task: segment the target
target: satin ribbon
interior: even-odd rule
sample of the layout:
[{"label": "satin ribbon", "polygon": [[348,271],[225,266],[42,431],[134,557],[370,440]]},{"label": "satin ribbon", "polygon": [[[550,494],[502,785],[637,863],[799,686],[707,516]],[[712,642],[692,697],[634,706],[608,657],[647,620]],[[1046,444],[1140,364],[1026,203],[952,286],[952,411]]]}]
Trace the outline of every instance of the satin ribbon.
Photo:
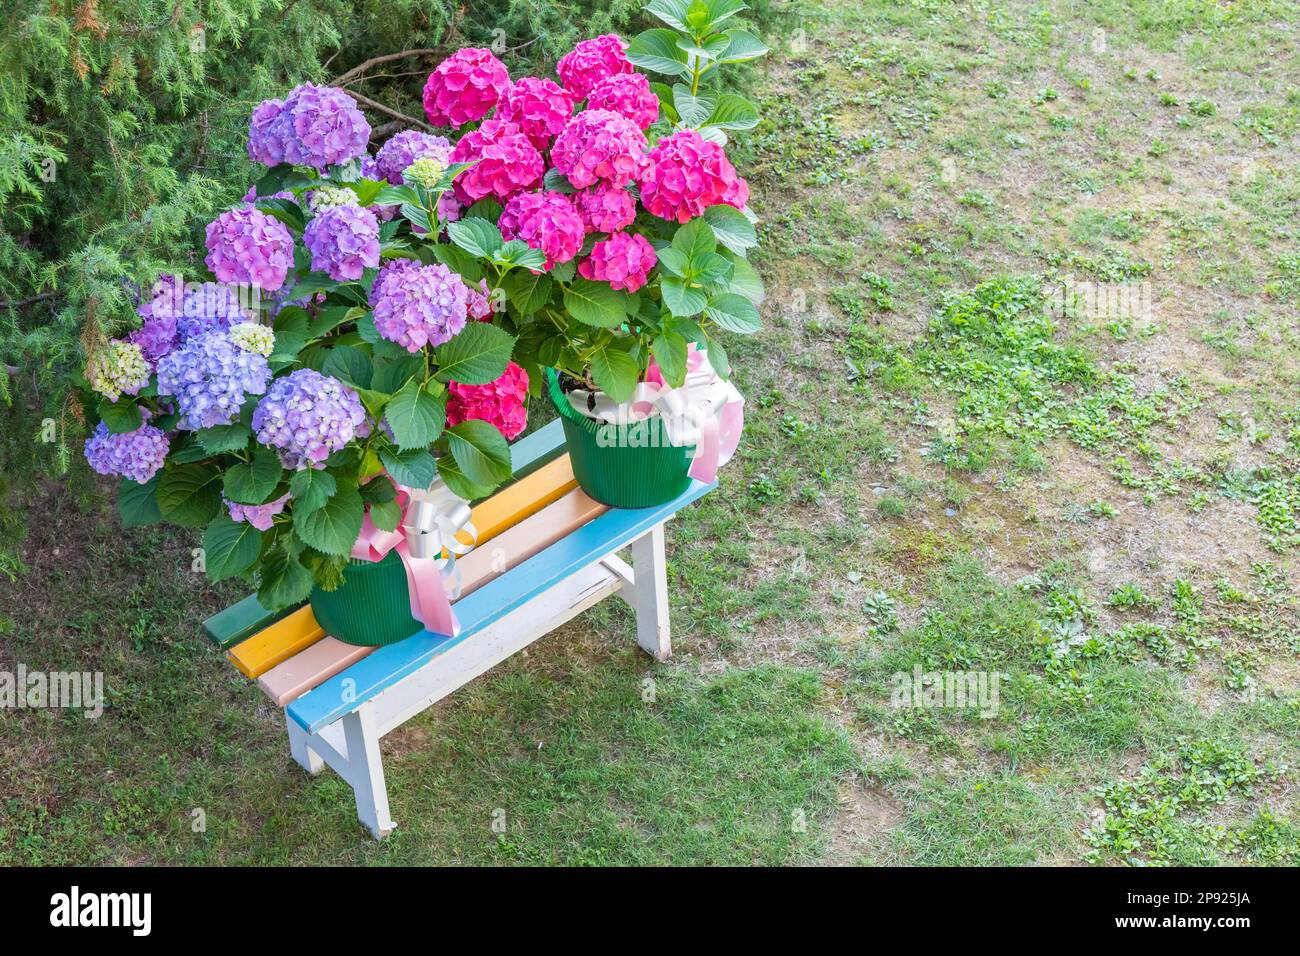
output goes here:
[{"label": "satin ribbon", "polygon": [[[384,531],[375,526],[367,513],[350,555],[355,559],[376,563],[395,550],[403,562],[407,579],[412,616],[431,632],[455,636],[460,630],[449,600],[459,594],[459,572],[455,566],[455,557],[473,548],[476,535],[468,503],[452,493],[439,478],[427,489],[412,489],[396,483],[397,499],[403,510],[403,520],[397,531]],[[470,538],[469,544],[460,541],[458,535],[463,530]],[[448,595],[447,583],[452,584],[452,595]]]},{"label": "satin ribbon", "polygon": [[731,383],[721,379],[711,365],[705,351],[692,344],[688,350],[686,379],[680,388],[668,388],[659,365],[652,358],[644,382],[638,384],[629,403],[616,404],[603,393],[570,392],[572,404],[577,411],[604,423],[627,425],[657,414],[662,415],[669,443],[679,447],[694,446],[689,476],[706,483],[714,481],[718,469],[732,458],[738,446],[743,426],[743,397]]}]

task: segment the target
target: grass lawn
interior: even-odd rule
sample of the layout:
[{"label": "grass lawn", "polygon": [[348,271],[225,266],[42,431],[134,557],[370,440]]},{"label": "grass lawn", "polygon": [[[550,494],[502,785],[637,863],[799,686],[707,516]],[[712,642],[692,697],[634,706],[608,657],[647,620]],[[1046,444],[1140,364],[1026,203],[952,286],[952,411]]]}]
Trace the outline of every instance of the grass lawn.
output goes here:
[{"label": "grass lawn", "polygon": [[[636,650],[630,613],[608,601],[403,727],[383,746],[397,834],[381,845],[363,836],[348,787],[330,772],[310,780],[288,758],[281,715],[200,637],[200,620],[242,595],[207,585],[191,568],[197,535],[117,528],[111,508],[80,513],[76,497],[54,486],[31,522],[24,575],[0,582],[0,658],[40,670],[103,670],[110,707],[99,721],[52,711],[0,711],[0,863],[391,863],[1280,864],[1300,861],[1300,575],[1300,326],[1299,11],[1293,3],[1193,0],[979,3],[807,0],[778,9],[773,53],[752,77],[765,120],[735,151],[761,219],[766,331],[729,347],[746,408],[746,435],[717,492],[669,526],[675,660],[658,666]],[[900,675],[957,671],[996,677],[997,707],[895,707]]]}]

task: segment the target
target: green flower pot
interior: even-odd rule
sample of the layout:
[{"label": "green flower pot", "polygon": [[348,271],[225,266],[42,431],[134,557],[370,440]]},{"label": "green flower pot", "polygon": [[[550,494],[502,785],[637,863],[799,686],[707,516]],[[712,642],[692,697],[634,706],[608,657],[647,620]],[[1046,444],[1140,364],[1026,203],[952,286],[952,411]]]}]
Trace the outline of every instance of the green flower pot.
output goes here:
[{"label": "green flower pot", "polygon": [[574,475],[581,489],[596,501],[619,508],[645,508],[665,503],[684,493],[691,483],[688,473],[694,447],[676,447],[669,443],[663,421],[657,416],[629,425],[600,424],[575,411],[560,388],[558,374],[552,368],[545,371],[548,394],[562,420]]},{"label": "green flower pot", "polygon": [[411,615],[409,594],[405,570],[399,555],[394,550],[378,562],[350,561],[343,571],[343,582],[333,592],[314,587],[309,599],[316,621],[327,634],[345,643],[363,646],[381,646],[398,642],[422,630],[423,626]]}]

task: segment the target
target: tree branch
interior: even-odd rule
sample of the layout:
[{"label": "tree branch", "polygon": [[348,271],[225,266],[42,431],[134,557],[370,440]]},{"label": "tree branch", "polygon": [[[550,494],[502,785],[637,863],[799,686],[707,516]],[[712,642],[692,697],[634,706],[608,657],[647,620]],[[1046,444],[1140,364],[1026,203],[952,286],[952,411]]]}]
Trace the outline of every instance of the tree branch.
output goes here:
[{"label": "tree branch", "polygon": [[34,295],[22,300],[4,301],[0,301],[0,309],[11,308],[18,308],[33,304],[42,301],[59,297],[60,293],[51,291]]},{"label": "tree branch", "polygon": [[362,74],[373,66],[399,59],[412,56],[429,56],[440,55],[443,51],[436,49],[413,49],[395,53],[382,55],[365,61],[341,75],[333,81],[333,85],[340,86]]},{"label": "tree branch", "polygon": [[428,130],[433,127],[421,120],[405,115],[363,95],[349,90],[350,95],[360,103],[403,122],[413,127]]}]

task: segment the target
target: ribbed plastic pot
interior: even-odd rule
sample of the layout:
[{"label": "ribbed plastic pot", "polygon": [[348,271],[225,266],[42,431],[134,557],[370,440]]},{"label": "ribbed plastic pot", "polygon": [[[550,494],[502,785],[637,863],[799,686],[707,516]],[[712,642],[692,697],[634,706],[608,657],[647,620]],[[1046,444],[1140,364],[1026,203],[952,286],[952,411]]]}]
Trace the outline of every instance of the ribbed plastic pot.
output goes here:
[{"label": "ribbed plastic pot", "polygon": [[690,485],[689,471],[694,446],[679,447],[669,444],[662,419],[657,416],[629,425],[600,424],[574,410],[561,389],[556,370],[546,369],[547,392],[562,420],[574,476],[584,492],[596,501],[619,508],[645,508],[665,503],[681,495]]},{"label": "ribbed plastic pot", "polygon": [[343,583],[332,592],[314,588],[309,599],[316,621],[327,634],[345,643],[362,646],[382,646],[398,642],[422,630],[423,626],[411,615],[409,594],[405,570],[399,555],[394,550],[377,562],[350,560],[343,572]]}]

